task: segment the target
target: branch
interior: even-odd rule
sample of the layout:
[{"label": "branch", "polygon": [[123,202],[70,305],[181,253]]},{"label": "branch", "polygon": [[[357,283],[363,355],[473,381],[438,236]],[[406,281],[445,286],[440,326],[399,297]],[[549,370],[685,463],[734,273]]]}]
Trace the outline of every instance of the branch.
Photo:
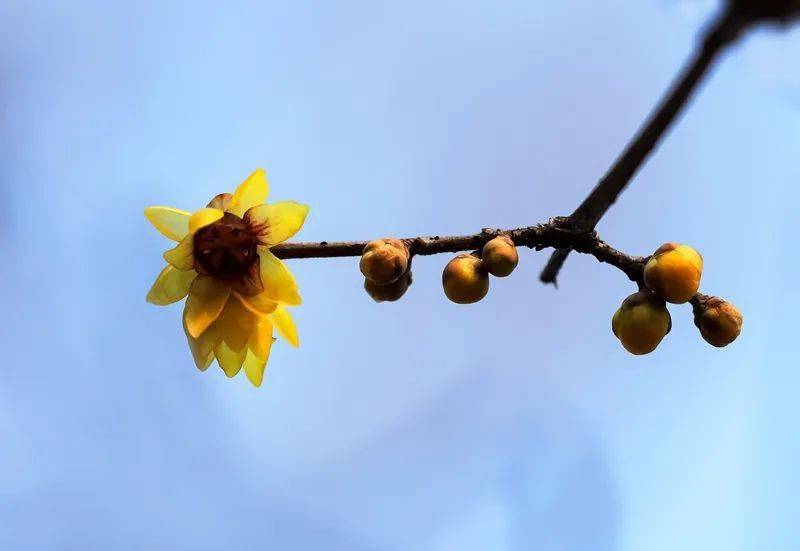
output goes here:
[{"label": "branch", "polygon": [[[758,23],[790,24],[800,16],[800,0],[727,0],[724,8],[711,26],[704,32],[702,42],[644,124],[604,176],[571,216],[553,218],[549,222],[528,227],[508,230],[484,229],[480,234],[445,237],[418,237],[402,239],[412,255],[428,255],[440,253],[478,250],[493,237],[507,234],[517,246],[525,246],[539,250],[546,248],[556,249],[540,275],[541,282],[555,284],[557,275],[570,251],[590,254],[599,260],[619,268],[632,280],[641,284],[643,268],[646,258],[627,255],[606,244],[597,235],[594,228],[655,149],[687,104],[719,54],[748,27]],[[324,242],[317,243],[285,243],[272,248],[277,257],[285,259],[360,256],[368,241],[336,242]]]},{"label": "branch", "polygon": [[[744,26],[744,21],[738,11],[729,6],[705,34],[702,45],[694,54],[654,111],[602,179],[568,219],[577,230],[591,231],[629,183],[653,151],[689,100],[715,59],[727,44],[733,41]],[[555,284],[557,275],[571,249],[566,248],[555,251],[539,277],[542,282]]]},{"label": "branch", "polygon": [[[547,222],[528,227],[506,230],[486,228],[479,233],[471,235],[453,236],[414,237],[401,239],[408,248],[411,256],[479,250],[491,239],[500,235],[506,235],[511,238],[516,246],[523,246],[538,250],[546,248],[565,248],[594,256],[599,261],[616,267],[625,273],[632,281],[641,282],[645,258],[626,254],[612,247],[600,239],[595,232],[579,231],[569,226],[564,218],[554,218]],[[283,243],[270,249],[278,258],[285,259],[345,257],[360,256],[369,241],[331,242],[324,241],[317,243]]]}]

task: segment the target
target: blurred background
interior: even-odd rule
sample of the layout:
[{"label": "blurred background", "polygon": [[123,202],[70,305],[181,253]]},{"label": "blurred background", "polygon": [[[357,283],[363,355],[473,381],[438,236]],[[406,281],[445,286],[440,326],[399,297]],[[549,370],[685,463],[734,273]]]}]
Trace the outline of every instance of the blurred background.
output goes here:
[{"label": "blurred background", "polygon": [[731,299],[745,314],[744,334],[729,348],[715,350],[699,338],[688,306],[672,308],[674,329],[654,354],[629,356],[610,332],[610,316],[633,287],[620,272],[583,255],[571,255],[554,290],[536,279],[549,254],[522,250],[520,268],[507,280],[494,280],[487,300],[468,308],[447,302],[439,282],[446,255],[414,260],[415,284],[398,304],[376,304],[364,293],[356,259],[289,261],[305,300],[295,311],[303,346],[275,345],[263,388],[194,367],[180,324],[181,307],[156,308],[143,300],[170,244],[143,219],[142,208],[159,203],[194,211],[262,165],[269,173],[272,200],[296,199],[312,206],[302,241],[471,233],[485,226],[517,227],[571,212],[620,151],[690,52],[716,2],[659,0],[325,2],[1,1],[0,6],[0,244],[3,250],[0,414],[0,548],[12,550],[177,549],[420,550],[794,550],[800,540],[797,337],[796,244],[800,138],[800,32],[757,31],[726,54],[679,125],[598,227],[605,240],[630,253],[647,254],[666,241],[689,242],[706,257],[702,290]]}]

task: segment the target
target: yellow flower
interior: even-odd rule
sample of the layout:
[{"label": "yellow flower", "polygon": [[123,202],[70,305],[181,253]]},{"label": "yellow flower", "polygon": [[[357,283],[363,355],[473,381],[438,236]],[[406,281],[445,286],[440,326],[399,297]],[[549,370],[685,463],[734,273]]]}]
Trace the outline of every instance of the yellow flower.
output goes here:
[{"label": "yellow flower", "polygon": [[167,305],[187,297],[183,316],[184,328],[195,363],[200,370],[206,370],[215,358],[227,376],[233,377],[243,368],[252,385],[260,386],[273,340],[273,328],[294,347],[299,345],[296,327],[286,307],[300,305],[301,299],[294,278],[285,265],[269,249],[293,236],[303,226],[309,207],[290,201],[263,205],[269,192],[264,170],[258,168],[231,194],[225,193],[215,196],[208,205],[193,214],[169,207],[157,206],[145,208],[145,216],[162,234],[179,243],[163,254],[167,265],[160,273],[147,296],[149,303]]}]

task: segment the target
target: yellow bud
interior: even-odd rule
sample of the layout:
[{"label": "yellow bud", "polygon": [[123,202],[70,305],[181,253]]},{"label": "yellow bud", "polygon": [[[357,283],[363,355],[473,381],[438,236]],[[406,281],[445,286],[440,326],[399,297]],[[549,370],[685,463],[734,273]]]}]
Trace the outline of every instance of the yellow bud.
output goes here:
[{"label": "yellow bud", "polygon": [[724,347],[734,341],[740,334],[743,321],[743,317],[740,311],[732,304],[718,297],[702,297],[698,302],[693,304],[694,322],[700,331],[703,338],[710,344],[716,347]]},{"label": "yellow bud", "polygon": [[364,286],[365,291],[377,302],[385,302],[383,301],[393,302],[399,300],[405,293],[412,283],[412,275],[410,269],[396,281],[384,286],[378,285],[365,277]]},{"label": "yellow bud", "polygon": [[446,266],[443,272],[442,279],[445,294],[453,302],[461,304],[468,304],[478,302],[487,294],[489,287],[489,278],[481,260],[470,254],[460,254],[451,260]]},{"label": "yellow bud", "polygon": [[646,354],[652,352],[671,329],[671,318],[664,301],[647,290],[642,290],[627,297],[614,315],[612,321],[612,330],[627,351],[636,355]]},{"label": "yellow bud", "polygon": [[408,270],[409,253],[403,242],[397,239],[373,240],[365,246],[360,262],[360,270],[367,279],[380,286],[388,285],[397,280]]},{"label": "yellow bud", "polygon": [[686,245],[667,243],[655,251],[646,264],[644,270],[644,281],[648,288],[668,302],[678,304],[688,302],[695,294],[699,288],[703,265],[702,256],[694,249]]},{"label": "yellow bud", "polygon": [[505,277],[511,274],[517,265],[519,259],[517,251],[512,240],[507,236],[499,236],[490,240],[483,248],[481,255],[482,260],[487,271],[497,277]]}]

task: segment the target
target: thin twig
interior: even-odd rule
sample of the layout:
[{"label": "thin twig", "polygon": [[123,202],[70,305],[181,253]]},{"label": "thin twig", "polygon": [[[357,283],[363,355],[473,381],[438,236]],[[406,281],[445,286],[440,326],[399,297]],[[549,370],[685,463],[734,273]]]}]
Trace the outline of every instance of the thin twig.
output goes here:
[{"label": "thin twig", "polygon": [[[638,256],[632,256],[617,250],[603,241],[593,232],[579,231],[565,225],[563,218],[556,218],[548,222],[527,227],[507,230],[485,228],[479,233],[473,235],[416,237],[402,239],[408,248],[411,255],[428,255],[480,250],[490,239],[499,235],[508,235],[517,246],[523,246],[539,250],[546,248],[566,248],[591,255],[601,262],[607,263],[620,269],[633,281],[641,281],[645,258]],[[344,257],[360,256],[368,241],[351,241],[347,242],[286,243],[275,246],[271,250],[278,257],[284,259]]]},{"label": "thin twig", "polygon": [[[591,231],[629,183],[653,151],[689,100],[717,56],[738,34],[743,26],[742,20],[734,9],[726,9],[705,34],[701,46],[693,55],[671,87],[641,128],[605,175],[568,219],[577,230]],[[560,249],[555,251],[540,275],[540,280],[545,283],[555,283],[558,272],[569,254],[570,249]]]}]

